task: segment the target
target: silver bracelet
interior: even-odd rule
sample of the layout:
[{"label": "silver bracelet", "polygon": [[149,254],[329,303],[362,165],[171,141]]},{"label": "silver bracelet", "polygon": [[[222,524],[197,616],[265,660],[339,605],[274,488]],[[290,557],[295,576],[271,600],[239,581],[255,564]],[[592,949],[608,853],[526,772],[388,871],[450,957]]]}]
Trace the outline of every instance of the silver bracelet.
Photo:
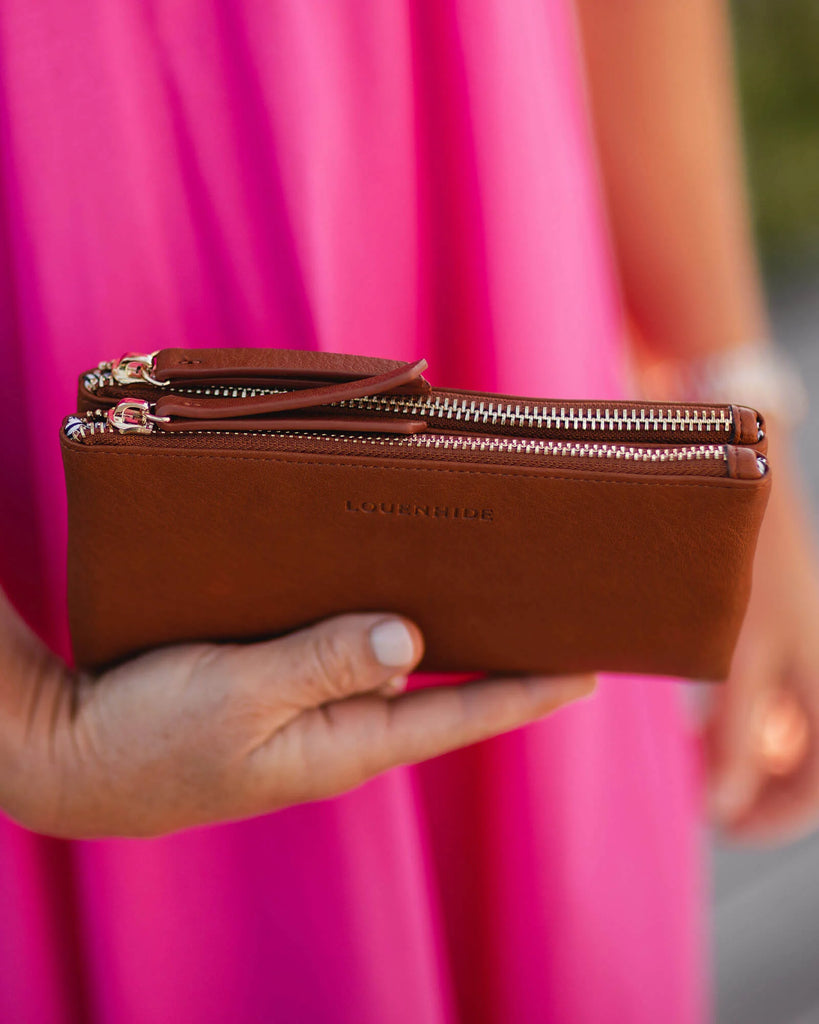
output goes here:
[{"label": "silver bracelet", "polygon": [[728,402],[741,405],[747,405],[788,426],[794,425],[804,418],[808,407],[808,394],[798,368],[790,359],[769,343],[752,343],[739,348],[727,350],[687,363],[684,372],[684,388],[692,400],[708,402]]}]

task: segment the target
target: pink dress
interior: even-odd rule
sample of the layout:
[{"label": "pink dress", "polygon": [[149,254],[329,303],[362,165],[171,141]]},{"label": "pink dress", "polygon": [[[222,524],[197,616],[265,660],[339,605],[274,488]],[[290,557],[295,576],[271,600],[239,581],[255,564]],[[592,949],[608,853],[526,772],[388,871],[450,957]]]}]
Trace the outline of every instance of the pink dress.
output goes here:
[{"label": "pink dress", "polygon": [[[2,346],[2,582],[21,610],[59,652],[68,653],[64,604],[64,497],[56,435],[80,370],[124,351],[190,344],[307,347],[430,360],[432,380],[450,385],[565,396],[614,395],[621,386],[622,326],[586,115],[569,0],[389,0],[2,0],[0,17],[0,339]],[[676,686],[658,679],[605,679],[595,699],[524,730],[413,769],[396,770],[344,797],[232,825],[152,841],[58,842],[31,835],[0,819],[0,1020],[30,1024],[331,1022],[335,1024],[542,1024],[689,1024],[704,1018],[703,881],[699,843],[700,761]]]}]

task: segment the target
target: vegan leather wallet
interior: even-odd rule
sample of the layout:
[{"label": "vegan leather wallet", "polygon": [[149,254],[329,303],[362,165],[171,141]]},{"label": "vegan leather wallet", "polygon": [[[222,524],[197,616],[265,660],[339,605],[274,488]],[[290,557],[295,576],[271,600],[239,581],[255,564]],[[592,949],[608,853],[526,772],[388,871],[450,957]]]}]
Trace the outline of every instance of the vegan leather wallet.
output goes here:
[{"label": "vegan leather wallet", "polygon": [[171,349],[101,364],[80,377],[78,413],[64,420],[61,438],[69,505],[68,597],[74,652],[78,665],[95,670],[154,646],[182,641],[242,641],[276,636],[337,613],[357,611],[401,612],[420,625],[426,640],[423,670],[504,673],[563,673],[607,670],[710,679],[725,678],[749,594],[754,549],[770,485],[762,418],[745,406],[539,399],[432,388],[423,375],[426,364],[287,350]]}]

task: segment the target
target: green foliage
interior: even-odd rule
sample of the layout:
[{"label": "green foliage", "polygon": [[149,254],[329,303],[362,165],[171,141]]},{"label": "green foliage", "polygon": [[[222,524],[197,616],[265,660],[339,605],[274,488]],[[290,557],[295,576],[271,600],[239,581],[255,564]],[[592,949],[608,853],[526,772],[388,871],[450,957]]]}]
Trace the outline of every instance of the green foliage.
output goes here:
[{"label": "green foliage", "polygon": [[737,65],[749,176],[758,237],[764,261],[770,270],[784,269],[798,262],[819,260],[819,0],[733,0],[733,10]]}]

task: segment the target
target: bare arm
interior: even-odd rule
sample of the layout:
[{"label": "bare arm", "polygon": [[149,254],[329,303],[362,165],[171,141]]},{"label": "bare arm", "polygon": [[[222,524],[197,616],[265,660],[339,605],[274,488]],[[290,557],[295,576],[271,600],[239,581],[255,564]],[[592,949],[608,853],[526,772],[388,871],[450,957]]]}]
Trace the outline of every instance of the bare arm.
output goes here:
[{"label": "bare arm", "polygon": [[[640,0],[577,0],[588,70],[590,97],[625,304],[640,338],[653,355],[678,363],[768,338],[770,329],[750,232],[732,76],[728,21],[723,0],[687,0],[678,4]],[[795,834],[815,824],[819,807],[819,585],[809,519],[784,429],[771,421],[772,495],[759,543],[751,602],[729,681],[719,691],[705,730],[714,810],[722,823],[738,836],[765,840]],[[772,734],[784,753],[775,770],[762,754]]]},{"label": "bare arm", "polygon": [[625,302],[642,336],[650,345],[673,357],[684,357],[738,345],[767,335],[769,328],[749,226],[730,58],[730,37],[722,0],[689,0],[683,3],[647,3],[643,0],[578,0],[589,77],[590,97]]}]

